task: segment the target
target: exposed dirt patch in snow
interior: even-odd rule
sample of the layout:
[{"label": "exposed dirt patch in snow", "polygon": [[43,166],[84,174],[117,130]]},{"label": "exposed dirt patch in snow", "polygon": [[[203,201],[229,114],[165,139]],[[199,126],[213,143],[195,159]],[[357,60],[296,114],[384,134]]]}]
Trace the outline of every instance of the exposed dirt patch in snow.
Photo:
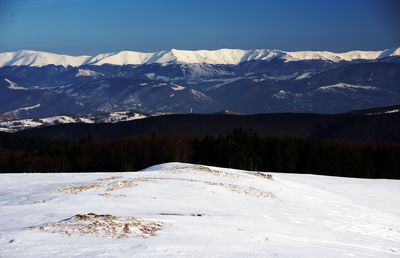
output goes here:
[{"label": "exposed dirt patch in snow", "polygon": [[97,181],[112,181],[124,178],[121,176],[111,176],[113,177],[101,178],[97,179]]},{"label": "exposed dirt patch in snow", "polygon": [[93,213],[89,213],[85,215],[78,214],[68,219],[52,224],[47,224],[36,227],[31,227],[31,229],[37,228],[40,230],[45,232],[65,234],[69,236],[75,235],[84,236],[88,235],[93,236],[100,237],[123,238],[134,237],[147,238],[152,236],[156,236],[156,232],[162,229],[164,222],[141,219],[133,217],[120,217],[109,215],[100,215]]},{"label": "exposed dirt patch in snow", "polygon": [[159,215],[168,216],[189,216],[200,217],[205,216],[205,214],[195,213],[186,214],[180,213],[159,213]]},{"label": "exposed dirt patch in snow", "polygon": [[213,169],[210,168],[205,166],[199,165],[194,165],[196,166],[184,167],[176,167],[172,168],[170,172],[174,171],[172,170],[185,171],[191,171],[202,172],[216,176],[226,177],[237,178],[241,177],[242,175],[235,173]]},{"label": "exposed dirt patch in snow", "polygon": [[[195,183],[202,183],[207,184],[213,186],[218,186],[237,193],[252,196],[259,198],[275,198],[276,196],[274,193],[262,190],[254,187],[248,186],[243,186],[235,184],[226,183],[210,181],[206,180],[183,178],[161,177],[136,177],[119,181],[115,181],[106,185],[105,192],[98,194],[101,196],[108,197],[112,196],[108,192],[127,188],[131,188],[137,186],[139,182],[143,182],[164,180],[181,181]],[[57,189],[57,192],[61,192],[73,194],[78,194],[84,191],[92,190],[92,189],[96,191],[100,189],[105,186],[98,182],[94,182],[93,184],[78,186],[67,186]],[[229,173],[210,169],[206,167],[201,168],[201,170],[213,174],[218,175],[231,174]],[[266,178],[272,180],[272,176],[266,175],[260,172],[257,173],[251,173],[257,176],[261,176]]]},{"label": "exposed dirt patch in snow", "polygon": [[134,182],[137,180],[132,179],[130,180],[126,180],[114,182],[110,184],[106,190],[107,191],[112,191],[125,188],[130,188],[137,185],[138,184]]},{"label": "exposed dirt patch in snow", "polygon": [[139,179],[143,179],[144,181],[151,180],[171,180],[182,181],[198,183],[203,183],[214,186],[220,186],[224,188],[237,193],[244,194],[257,197],[258,198],[275,198],[276,196],[274,193],[258,189],[254,187],[236,185],[236,184],[223,183],[204,180],[191,179],[179,178],[173,178],[153,177],[150,177],[146,178],[136,178]]},{"label": "exposed dirt patch in snow", "polygon": [[31,204],[45,203],[49,201],[47,200],[42,200],[38,201],[35,201]]},{"label": "exposed dirt patch in snow", "polygon": [[264,172],[255,171],[257,172],[247,172],[247,174],[263,178],[270,180],[274,181],[272,180],[274,180],[272,174],[262,173]]},{"label": "exposed dirt patch in snow", "polygon": [[60,192],[74,194],[78,194],[84,191],[93,190],[91,189],[98,190],[101,186],[102,185],[97,182],[95,182],[93,183],[88,185],[74,186],[66,186],[61,188],[57,188],[56,192]]}]

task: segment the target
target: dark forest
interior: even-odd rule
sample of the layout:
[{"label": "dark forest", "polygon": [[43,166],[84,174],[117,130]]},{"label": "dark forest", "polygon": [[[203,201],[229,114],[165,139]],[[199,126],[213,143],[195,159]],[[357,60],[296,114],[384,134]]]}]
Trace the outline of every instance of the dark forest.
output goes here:
[{"label": "dark forest", "polygon": [[307,173],[323,175],[369,178],[387,178],[400,179],[400,144],[382,143],[356,143],[333,141],[319,141],[305,138],[287,137],[263,137],[250,130],[236,129],[232,133],[218,136],[207,136],[198,138],[183,136],[159,136],[155,134],[148,136],[139,136],[120,139],[104,140],[93,140],[90,136],[82,139],[78,142],[59,141],[42,138],[3,134],[0,138],[0,171],[4,173],[27,172],[94,172],[117,171],[137,171],[156,164],[167,162],[184,162],[257,171],[284,172],[293,173]]}]

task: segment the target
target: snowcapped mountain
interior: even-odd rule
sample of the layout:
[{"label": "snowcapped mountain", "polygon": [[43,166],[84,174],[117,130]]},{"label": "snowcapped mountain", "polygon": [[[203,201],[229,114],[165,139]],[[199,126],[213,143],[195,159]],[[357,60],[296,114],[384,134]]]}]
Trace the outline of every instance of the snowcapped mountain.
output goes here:
[{"label": "snowcapped mountain", "polygon": [[162,64],[195,64],[228,65],[237,65],[244,62],[257,61],[269,61],[276,58],[282,59],[286,62],[308,60],[321,60],[334,62],[360,60],[375,60],[395,56],[400,56],[400,48],[394,48],[381,51],[351,51],[343,53],[336,53],[325,51],[303,51],[291,52],[278,50],[260,49],[250,50],[230,49],[208,50],[199,50],[193,51],[172,49],[168,51],[162,51],[150,53],[146,53],[131,51],[122,51],[114,53],[107,53],[94,56],[72,56],[29,50],[22,50],[15,52],[10,52],[0,53],[0,67],[9,66],[23,66],[40,67],[48,65],[79,67],[85,65],[101,65],[105,64],[116,65],[127,65]]},{"label": "snowcapped mountain", "polygon": [[262,49],[251,50],[229,49],[188,51],[175,49],[150,53],[126,51],[89,56],[80,56],[76,57],[42,52],[24,50],[16,52],[0,53],[0,114],[12,114],[20,118],[35,118],[55,116],[62,114],[96,114],[121,110],[139,110],[143,112],[210,113],[225,109],[243,113],[288,112],[305,112],[338,113],[381,106],[400,104],[400,47],[381,51],[352,51],[344,53],[335,53],[324,51],[304,51],[292,52]]},{"label": "snowcapped mountain", "polygon": [[21,50],[16,52],[10,52],[0,53],[0,66],[28,66],[39,67],[49,65],[74,66],[79,66],[83,64],[93,57],[87,56],[82,56],[76,57],[72,56],[55,54],[51,53],[37,51],[25,50]]}]

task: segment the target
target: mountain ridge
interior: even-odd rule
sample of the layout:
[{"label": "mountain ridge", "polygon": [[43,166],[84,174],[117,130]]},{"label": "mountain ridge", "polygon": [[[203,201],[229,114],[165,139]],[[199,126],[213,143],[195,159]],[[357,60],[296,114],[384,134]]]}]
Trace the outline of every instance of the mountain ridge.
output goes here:
[{"label": "mountain ridge", "polygon": [[359,60],[378,60],[389,57],[400,56],[400,47],[376,51],[350,51],[341,53],[337,53],[326,51],[296,51],[292,52],[273,49],[254,49],[250,50],[234,49],[202,50],[182,50],[174,49],[155,52],[122,51],[116,52],[99,54],[95,56],[74,56],[58,54],[48,52],[29,50],[21,50],[14,52],[6,52],[0,53],[0,67],[13,66],[20,66],[41,67],[49,65],[79,67],[85,65],[101,65],[105,64],[118,65],[171,64],[200,64],[223,65],[238,65],[245,62],[254,61],[269,61],[276,58],[282,59],[286,62],[313,60],[321,60],[335,62]]},{"label": "mountain ridge", "polygon": [[[35,118],[55,116],[63,114],[97,114],[122,110],[137,110],[142,112],[181,113],[211,113],[226,109],[248,114],[284,112],[339,113],[379,106],[400,104],[400,56],[396,56],[400,49],[366,52],[354,51],[337,55],[330,52],[290,52],[259,50],[234,50],[224,49],[216,51],[189,51],[173,50],[154,53],[124,52],[100,55],[94,59],[90,56],[72,57],[27,51],[7,55],[9,59],[14,55],[19,56],[13,62],[21,65],[0,67],[0,88],[1,98],[0,113],[12,113],[19,118]],[[83,62],[96,62],[76,67],[59,65],[64,62],[78,65]],[[35,67],[42,63],[50,62],[58,64]],[[144,65],[124,65],[134,62]],[[358,59],[375,57],[380,59]]]}]

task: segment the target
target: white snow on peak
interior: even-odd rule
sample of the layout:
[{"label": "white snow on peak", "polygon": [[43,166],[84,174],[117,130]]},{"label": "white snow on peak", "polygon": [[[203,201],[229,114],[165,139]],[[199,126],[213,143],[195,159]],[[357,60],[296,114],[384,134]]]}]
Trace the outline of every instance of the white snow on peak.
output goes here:
[{"label": "white snow on peak", "polygon": [[88,61],[88,64],[99,65],[107,64],[118,65],[139,65],[143,64],[147,62],[152,58],[155,53],[144,53],[132,51],[120,51],[122,52],[107,54],[101,54],[94,57]]},{"label": "white snow on peak", "polygon": [[285,52],[283,59],[287,62],[291,61],[308,60],[326,60],[334,62],[345,61],[350,61],[360,59],[371,60],[376,59],[380,56],[383,51],[353,51],[342,53],[336,53],[325,51],[298,51],[296,52]]},{"label": "white snow on peak", "polygon": [[159,58],[151,60],[151,62],[164,64],[174,62],[178,63],[191,64],[206,64],[219,65],[217,64],[226,65],[236,65],[242,62],[254,60],[269,60],[275,57],[283,55],[283,52],[278,50],[272,50],[260,49],[252,50],[230,49],[208,50],[198,50],[194,51],[173,49],[167,52],[160,53]]},{"label": "white snow on peak", "polygon": [[55,65],[60,65],[65,67],[70,66],[79,66],[85,63],[91,56],[74,56],[62,55],[51,53],[37,51],[25,50],[21,50],[16,52],[12,52],[0,53],[0,67],[7,66],[25,66],[40,67],[52,64]]},{"label": "white snow on peak", "polygon": [[380,58],[382,58],[394,56],[400,56],[400,47],[396,48],[387,49],[383,51],[381,51],[381,53],[379,57]]},{"label": "white snow on peak", "polygon": [[257,49],[253,50],[248,50],[246,54],[241,58],[240,62],[243,62],[257,60],[268,61],[277,57],[281,57],[284,56],[285,51],[277,50],[260,49]]},{"label": "white snow on peak", "polygon": [[172,49],[168,51],[164,51],[145,53],[133,51],[122,51],[114,53],[107,53],[94,56],[72,56],[36,51],[26,50],[22,50],[15,52],[10,52],[0,53],[0,67],[7,66],[30,66],[39,67],[52,64],[55,65],[78,67],[84,65],[101,65],[105,64],[118,65],[139,65],[156,63],[164,65],[177,63],[184,64],[237,65],[243,62],[257,60],[268,61],[275,58],[281,58],[287,62],[291,61],[308,60],[326,60],[334,62],[355,60],[359,59],[372,60],[393,56],[400,56],[400,48],[394,48],[381,51],[351,51],[343,53],[336,53],[325,51],[301,51],[291,52],[278,50],[260,49],[249,50],[233,49],[205,50],[197,50],[193,51]]},{"label": "white snow on peak", "polygon": [[195,63],[216,64],[238,64],[247,51],[243,50],[233,49],[222,49],[213,51],[205,50],[190,51],[186,50],[179,50],[173,49],[164,55],[172,59],[170,61],[176,60],[176,62],[183,63]]}]

